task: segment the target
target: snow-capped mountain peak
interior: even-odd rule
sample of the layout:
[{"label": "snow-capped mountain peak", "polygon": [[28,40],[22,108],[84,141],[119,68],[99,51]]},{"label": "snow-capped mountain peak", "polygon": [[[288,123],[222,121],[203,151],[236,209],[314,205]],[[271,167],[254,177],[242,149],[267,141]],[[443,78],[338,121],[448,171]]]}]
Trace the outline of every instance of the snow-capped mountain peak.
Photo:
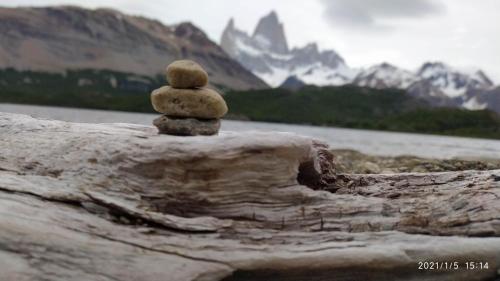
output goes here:
[{"label": "snow-capped mountain peak", "polygon": [[256,27],[252,37],[259,46],[263,49],[269,50],[269,51],[281,54],[285,54],[289,51],[283,24],[279,20],[277,15],[275,11],[273,11],[266,16],[260,19]]},{"label": "snow-capped mountain peak", "polygon": [[485,86],[492,87],[494,86],[494,84],[492,80],[481,70],[475,70],[472,75],[472,78],[482,82]]},{"label": "snow-capped mountain peak", "polygon": [[302,47],[289,47],[283,25],[274,11],[260,19],[252,35],[237,29],[234,20],[230,20],[223,33],[221,40],[221,46],[224,51],[266,82],[270,86],[276,87],[281,86],[295,89],[307,84],[319,86],[353,84],[358,86],[382,89],[387,88],[395,88],[404,90],[415,98],[426,100],[431,106],[444,106],[461,107],[472,109],[493,108],[500,111],[500,107],[496,96],[500,88],[495,88],[493,83],[482,70],[459,70],[441,62],[427,62],[415,71],[405,70],[388,63],[382,63],[363,69],[357,69],[349,67],[341,56],[335,50],[321,50],[316,43],[310,43]]},{"label": "snow-capped mountain peak", "polygon": [[494,86],[492,82],[482,71],[478,70],[472,73],[467,73],[459,71],[441,62],[427,62],[422,65],[417,72],[417,75],[422,79],[429,81],[432,85],[441,89],[445,94],[451,98],[458,98],[463,97],[469,90],[478,89],[489,89]]},{"label": "snow-capped mountain peak", "polygon": [[348,67],[342,57],[336,52],[332,50],[320,51],[316,43],[310,43],[303,47],[297,47],[289,49],[283,25],[275,12],[271,13],[260,19],[252,36],[243,31],[237,29],[234,24],[234,20],[230,20],[221,37],[221,47],[230,55],[270,85],[276,87],[280,85],[289,77],[294,75],[299,79],[308,84],[323,85],[338,85],[350,82],[357,73]]},{"label": "snow-capped mountain peak", "polygon": [[415,74],[411,72],[397,67],[388,63],[384,63],[372,66],[365,70],[361,70],[352,83],[359,86],[375,88],[379,89],[390,88],[405,89],[418,80],[418,78]]}]

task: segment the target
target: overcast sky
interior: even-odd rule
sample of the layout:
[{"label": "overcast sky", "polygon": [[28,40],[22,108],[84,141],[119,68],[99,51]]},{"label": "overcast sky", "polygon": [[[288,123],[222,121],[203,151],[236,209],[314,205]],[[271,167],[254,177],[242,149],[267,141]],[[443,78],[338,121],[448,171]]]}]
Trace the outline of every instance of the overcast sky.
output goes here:
[{"label": "overcast sky", "polygon": [[217,43],[229,18],[234,17],[238,28],[252,33],[259,18],[272,10],[276,11],[284,24],[286,33],[290,46],[302,46],[309,42],[317,42],[321,49],[334,49],[342,55],[349,65],[356,67],[366,66],[385,61],[412,70],[426,61],[443,61],[455,67],[469,69],[482,68],[496,83],[500,83],[500,18],[498,14],[500,7],[500,0],[306,0],[152,0],[146,1],[128,0],[0,0],[0,6],[74,4],[89,7],[111,7],[127,13],[142,15],[159,20],[167,24],[190,21],[203,29]]}]

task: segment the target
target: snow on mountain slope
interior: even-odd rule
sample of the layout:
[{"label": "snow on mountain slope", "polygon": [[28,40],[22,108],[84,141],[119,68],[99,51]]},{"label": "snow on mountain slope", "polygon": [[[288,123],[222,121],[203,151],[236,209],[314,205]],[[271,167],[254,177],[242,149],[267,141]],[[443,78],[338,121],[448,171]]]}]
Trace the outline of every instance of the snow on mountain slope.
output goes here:
[{"label": "snow on mountain slope", "polygon": [[221,47],[230,55],[270,85],[276,87],[280,85],[290,76],[294,76],[308,84],[323,85],[339,85],[349,83],[355,76],[357,72],[347,66],[344,60],[334,50],[319,51],[318,46],[314,43],[298,48],[289,49],[283,25],[279,20],[275,11],[260,19],[252,36],[236,28],[233,19],[230,20],[221,37]]},{"label": "snow on mountain slope", "polygon": [[417,75],[421,78],[431,82],[432,85],[441,89],[448,97],[453,98],[465,97],[465,94],[472,89],[489,89],[493,87],[493,83],[483,72],[479,70],[472,73],[468,73],[460,72],[441,62],[435,62],[431,63],[426,63],[417,71]]},{"label": "snow on mountain slope", "polygon": [[283,84],[288,78],[293,77],[292,81],[319,86],[353,84],[358,86],[381,89],[394,88],[405,90],[413,97],[425,100],[432,106],[448,106],[472,109],[494,108],[500,110],[500,105],[491,104],[498,99],[494,96],[498,91],[489,91],[494,94],[483,95],[482,92],[491,90],[494,86],[493,82],[480,70],[466,71],[453,68],[441,62],[427,62],[415,71],[402,69],[388,63],[383,63],[364,69],[358,69],[349,67],[341,56],[333,50],[320,51],[316,43],[312,43],[300,48],[290,48],[287,42],[283,25],[274,11],[259,20],[255,32],[251,35],[235,27],[234,20],[230,20],[221,37],[221,46],[223,50],[240,63],[271,86],[277,87]]},{"label": "snow on mountain slope", "polygon": [[372,66],[365,70],[361,70],[355,78],[352,83],[359,86],[375,88],[379,89],[390,88],[405,89],[420,79],[413,73],[409,71],[398,68],[390,64],[386,63],[381,64]]},{"label": "snow on mountain slope", "polygon": [[464,102],[462,106],[467,109],[472,110],[481,110],[487,108],[487,104],[485,103],[480,103],[477,99],[477,97],[473,97],[471,98],[465,102]]},{"label": "snow on mountain slope", "polygon": [[498,108],[498,106],[485,102],[481,102],[477,95],[494,87],[493,83],[481,70],[465,71],[455,69],[441,62],[426,62],[417,71],[413,72],[395,67],[395,66],[385,63],[373,66],[365,70],[361,70],[352,83],[356,85],[361,86],[381,89],[388,88],[396,88],[405,90],[412,96],[416,98],[425,100],[432,106],[461,107],[472,110],[476,110],[488,108]]},{"label": "snow on mountain slope", "polygon": [[482,109],[487,108],[495,111],[500,113],[500,86],[496,86],[487,90],[471,90],[467,93],[468,101],[464,105],[465,108],[472,109]]}]

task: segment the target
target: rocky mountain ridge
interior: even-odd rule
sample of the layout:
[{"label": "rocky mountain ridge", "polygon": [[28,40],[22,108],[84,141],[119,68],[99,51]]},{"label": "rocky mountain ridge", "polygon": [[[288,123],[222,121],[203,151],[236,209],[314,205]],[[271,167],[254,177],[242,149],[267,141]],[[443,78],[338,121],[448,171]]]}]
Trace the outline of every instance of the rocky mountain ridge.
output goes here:
[{"label": "rocky mountain ridge", "polygon": [[426,100],[433,106],[444,106],[461,107],[473,110],[483,109],[488,108],[496,110],[500,110],[500,104],[484,102],[484,97],[481,103],[476,95],[493,89],[494,85],[490,78],[481,70],[467,71],[459,70],[441,62],[427,62],[415,71],[411,71],[399,68],[393,65],[386,63],[375,65],[367,69],[361,69],[352,83],[356,85],[380,89],[389,88],[394,88],[406,90],[411,95],[418,98]]},{"label": "rocky mountain ridge", "polygon": [[[277,15],[274,11],[260,19],[252,36],[240,30],[235,27],[234,19],[231,19],[223,32],[221,39],[221,46],[228,54],[265,81],[271,86],[277,87],[289,77],[294,75],[307,84],[324,85],[341,85],[349,82],[354,78],[355,72],[347,66],[343,58],[333,50],[320,51],[316,43],[312,43],[302,47],[289,49],[283,25],[279,20]],[[263,30],[270,30],[264,33]]]},{"label": "rocky mountain ridge", "polygon": [[29,7],[17,8],[0,8],[0,68],[9,68],[47,72],[63,72],[67,70],[89,69],[117,71],[152,76],[163,73],[165,65],[177,59],[184,58],[196,60],[207,69],[214,86],[240,90],[268,87],[265,83],[230,57],[215,43],[210,40],[202,30],[190,23],[182,23],[168,27],[158,21],[136,16],[132,16],[110,9],[97,9],[93,10],[70,6],[57,6],[55,7],[33,8]]},{"label": "rocky mountain ridge", "polygon": [[[500,89],[496,89],[491,79],[482,70],[466,71],[458,70],[442,62],[426,62],[418,69],[414,71],[405,70],[388,63],[383,63],[363,69],[350,67],[342,57],[334,50],[320,50],[315,42],[302,47],[289,49],[283,25],[274,11],[260,19],[255,31],[252,36],[243,31],[236,28],[232,18],[221,36],[221,46],[228,54],[269,84],[274,87],[291,85],[295,88],[302,83],[320,86],[352,84],[359,86],[379,89],[392,88],[407,90],[410,95],[425,100],[432,106],[444,106],[461,107],[473,110],[488,108],[500,112],[500,103],[495,95]],[[261,33],[260,30],[273,30],[272,36],[267,33]]]}]

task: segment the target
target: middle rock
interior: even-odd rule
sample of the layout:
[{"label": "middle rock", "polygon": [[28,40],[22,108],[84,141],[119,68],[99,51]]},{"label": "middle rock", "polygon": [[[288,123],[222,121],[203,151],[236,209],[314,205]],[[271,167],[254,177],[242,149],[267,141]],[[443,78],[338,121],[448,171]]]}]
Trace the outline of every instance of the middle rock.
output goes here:
[{"label": "middle rock", "polygon": [[225,115],[228,110],[227,106],[223,98],[215,91],[207,88],[193,89],[177,89],[169,86],[165,86],[153,91],[151,95],[152,104],[155,110],[168,116],[197,118],[206,119],[217,119]]}]

